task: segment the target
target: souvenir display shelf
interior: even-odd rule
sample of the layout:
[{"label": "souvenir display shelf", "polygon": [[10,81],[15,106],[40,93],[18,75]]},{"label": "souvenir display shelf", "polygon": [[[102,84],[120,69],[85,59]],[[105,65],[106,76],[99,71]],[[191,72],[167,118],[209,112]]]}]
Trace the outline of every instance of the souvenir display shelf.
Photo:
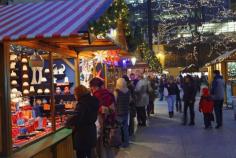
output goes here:
[{"label": "souvenir display shelf", "polygon": [[[49,56],[44,54],[44,58],[39,54],[35,53],[31,54],[19,53],[11,52],[10,57],[10,72],[11,94],[10,93],[11,101],[11,116],[12,136],[12,140],[13,148],[17,150],[42,138],[57,130],[62,128],[67,117],[66,110],[70,110],[74,108],[76,103],[74,96],[70,91],[74,83],[70,82],[66,76],[65,71],[65,66],[61,69],[53,69],[53,73],[50,73],[49,68],[45,66],[45,62],[50,62],[45,57]],[[64,82],[56,82],[59,80],[63,80],[64,78]],[[54,102],[51,101],[53,97]]]},{"label": "souvenir display shelf", "polygon": [[113,91],[116,84],[117,79],[120,77],[122,77],[121,73],[119,69],[120,68],[118,68],[114,66],[107,66],[107,74],[106,72],[107,78],[106,76],[107,80],[107,88],[112,91]]}]

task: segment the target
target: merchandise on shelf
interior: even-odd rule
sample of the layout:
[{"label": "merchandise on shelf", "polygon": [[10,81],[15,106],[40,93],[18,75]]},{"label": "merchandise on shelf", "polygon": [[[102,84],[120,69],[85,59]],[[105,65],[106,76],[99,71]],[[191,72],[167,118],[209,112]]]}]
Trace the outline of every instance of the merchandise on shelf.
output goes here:
[{"label": "merchandise on shelf", "polygon": [[[74,108],[76,103],[74,96],[70,93],[70,89],[74,83],[69,83],[69,78],[65,74],[65,65],[62,64],[61,67],[57,67],[57,74],[54,74],[56,82],[57,77],[64,79],[65,83],[55,83],[55,90],[51,92],[50,85],[53,83],[50,83],[50,72],[49,68],[45,67],[43,57],[37,53],[30,55],[23,53],[16,54],[12,53],[10,56],[10,65],[11,95],[10,93],[11,101],[12,127],[12,135],[13,147],[17,148],[22,146],[28,143],[36,140],[42,137],[47,135],[53,131],[52,126],[52,119],[56,120],[55,128],[59,129],[64,126],[64,122],[67,118],[66,114],[66,110]],[[55,107],[55,118],[51,117],[52,104],[51,103],[51,96],[53,92],[55,99],[55,104],[53,104]]]}]

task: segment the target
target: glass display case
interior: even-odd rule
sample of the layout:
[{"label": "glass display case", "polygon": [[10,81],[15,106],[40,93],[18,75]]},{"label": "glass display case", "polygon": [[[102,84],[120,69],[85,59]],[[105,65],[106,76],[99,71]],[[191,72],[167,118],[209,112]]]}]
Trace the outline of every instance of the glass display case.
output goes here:
[{"label": "glass display case", "polygon": [[227,62],[227,72],[228,80],[232,81],[236,81],[236,62],[234,61],[229,61],[231,62]]},{"label": "glass display case", "polygon": [[52,131],[52,123],[50,118],[50,114],[45,113],[44,108],[44,104],[50,104],[49,100],[41,100],[35,97],[35,96],[39,94],[46,93],[50,94],[50,89],[48,88],[43,89],[43,84],[46,83],[46,79],[43,75],[44,59],[38,53],[34,53],[30,55],[20,52],[15,52],[11,48],[10,61],[10,79],[11,91],[10,95],[11,99],[11,112],[12,132],[12,136],[13,148],[18,148],[32,141],[48,134]]},{"label": "glass display case", "polygon": [[46,52],[33,50],[24,52],[23,49],[17,50],[17,46],[12,46],[10,53],[10,86],[11,92],[10,94],[11,102],[10,106],[11,112],[12,140],[13,148],[17,149],[46,136],[54,131],[62,128],[67,117],[66,111],[74,108],[76,104],[72,89],[74,83],[69,81],[66,73],[66,66],[61,63],[62,67],[58,68],[54,61],[49,59],[50,55]]}]

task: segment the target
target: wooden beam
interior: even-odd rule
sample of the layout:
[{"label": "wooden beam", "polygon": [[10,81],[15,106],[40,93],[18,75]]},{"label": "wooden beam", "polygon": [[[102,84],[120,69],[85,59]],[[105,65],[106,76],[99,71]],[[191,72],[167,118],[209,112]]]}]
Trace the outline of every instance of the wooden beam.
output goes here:
[{"label": "wooden beam", "polygon": [[11,103],[10,94],[10,71],[9,64],[10,60],[9,43],[7,42],[3,42],[5,43],[0,43],[0,72],[1,70],[0,78],[0,85],[1,83],[0,90],[0,114],[1,120],[0,118],[1,128],[1,152],[1,156],[6,157],[10,156],[12,152],[12,138],[11,131],[12,133],[11,120],[11,108],[10,101]]},{"label": "wooden beam", "polygon": [[62,58],[63,61],[74,71],[75,71],[75,67],[68,59],[64,58]]},{"label": "wooden beam", "polygon": [[11,42],[11,44],[21,45],[24,46],[35,49],[39,49],[51,52],[54,52],[59,54],[64,55],[68,57],[76,58],[77,56],[75,52],[76,51],[68,50],[70,49],[61,48],[56,46],[52,46],[41,42],[33,41],[35,42],[22,41],[20,42]]},{"label": "wooden beam", "polygon": [[96,46],[90,45],[92,46],[72,46],[68,47],[72,50],[75,50],[80,52],[83,51],[91,51],[106,50],[115,50],[119,49],[119,47],[115,45],[106,45]]},{"label": "wooden beam", "polygon": [[74,63],[75,65],[74,66],[75,70],[74,68],[75,72],[75,85],[78,86],[80,85],[80,78],[79,65],[80,61],[79,56],[78,57],[74,59]]},{"label": "wooden beam", "polygon": [[52,129],[54,133],[56,130],[55,109],[55,101],[54,90],[55,92],[54,86],[54,82],[53,67],[53,59],[52,52],[49,52],[49,59],[48,57],[49,62],[50,78],[50,92],[51,90],[50,97],[50,101],[51,99],[50,106],[51,117],[52,123]]}]

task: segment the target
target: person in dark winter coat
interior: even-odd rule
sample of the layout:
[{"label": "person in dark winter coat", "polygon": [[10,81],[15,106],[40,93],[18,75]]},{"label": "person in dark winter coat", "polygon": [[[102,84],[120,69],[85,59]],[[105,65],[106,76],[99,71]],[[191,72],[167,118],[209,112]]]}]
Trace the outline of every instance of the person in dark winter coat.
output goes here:
[{"label": "person in dark winter coat", "polygon": [[120,146],[124,147],[128,147],[129,145],[129,128],[128,124],[129,118],[129,105],[131,97],[131,95],[129,89],[127,88],[127,84],[124,78],[119,78],[116,83],[116,87],[114,93],[115,98],[116,102],[116,108],[117,120],[121,123],[122,127],[123,139],[123,144]]},{"label": "person in dark winter coat", "polygon": [[212,111],[213,113],[213,105],[214,103],[210,95],[209,96],[209,92],[208,88],[203,88],[202,90],[202,94],[199,105],[199,111],[202,112],[203,112],[204,119],[205,129],[211,128],[211,121],[214,121],[214,117]]},{"label": "person in dark winter coat", "polygon": [[104,83],[101,79],[97,78],[93,78],[90,82],[90,88],[93,95],[94,96],[99,100],[98,123],[99,122],[98,128],[99,134],[97,146],[97,153],[98,157],[105,158],[111,158],[115,157],[114,151],[112,149],[109,145],[109,141],[108,143],[109,137],[109,129],[106,127],[110,126],[115,123],[116,119],[115,99],[114,95],[107,89],[104,88]]},{"label": "person in dark winter coat", "polygon": [[81,85],[75,88],[75,96],[78,101],[77,105],[72,116],[68,120],[66,124],[74,129],[73,139],[74,141],[74,148],[76,149],[77,157],[78,158],[91,158],[92,156],[92,149],[96,146],[97,140],[97,134],[96,127],[95,123],[97,119],[98,109],[99,102],[98,101],[95,97],[91,96],[90,93],[87,88],[82,85]]},{"label": "person in dark winter coat", "polygon": [[184,107],[184,112],[183,125],[186,125],[187,121],[187,113],[189,107],[190,110],[190,122],[189,124],[190,126],[195,125],[194,118],[195,120],[194,106],[196,94],[196,87],[194,83],[193,79],[189,74],[187,77],[186,75],[184,86],[183,84],[184,97],[183,95]]},{"label": "person in dark winter coat", "polygon": [[136,112],[136,102],[135,91],[135,87],[131,81],[129,80],[128,76],[124,75],[123,77],[125,80],[127,84],[127,88],[128,88],[130,92],[131,98],[129,105],[130,118],[129,121],[129,134],[130,136],[134,135],[135,122]]},{"label": "person in dark winter coat", "polygon": [[171,119],[174,115],[174,107],[176,99],[176,94],[177,94],[179,90],[177,85],[174,81],[174,79],[172,76],[168,81],[165,86],[166,89],[167,87],[168,92],[168,96],[166,96],[167,101],[168,105],[169,116]]},{"label": "person in dark winter coat", "polygon": [[221,127],[222,126],[223,114],[223,107],[225,91],[225,83],[222,76],[220,74],[219,70],[215,70],[214,73],[215,74],[213,82],[212,81],[211,95],[214,101],[214,108],[216,119],[217,124],[215,128],[217,129]]}]

